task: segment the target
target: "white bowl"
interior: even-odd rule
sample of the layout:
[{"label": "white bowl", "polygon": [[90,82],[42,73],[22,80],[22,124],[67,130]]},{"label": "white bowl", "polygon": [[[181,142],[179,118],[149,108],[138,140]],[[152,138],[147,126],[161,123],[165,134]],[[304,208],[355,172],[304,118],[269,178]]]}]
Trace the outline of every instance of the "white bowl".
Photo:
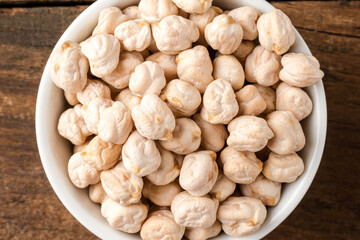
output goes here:
[{"label": "white bowl", "polygon": [[[70,143],[59,135],[57,131],[58,118],[65,109],[65,101],[62,91],[53,84],[50,78],[49,61],[45,67],[38,91],[36,110],[36,132],[38,147],[43,166],[50,183],[60,200],[75,218],[90,231],[100,238],[105,239],[140,239],[139,235],[126,234],[113,229],[102,216],[100,212],[100,206],[91,202],[88,196],[88,191],[74,187],[68,177],[67,170],[67,163],[72,153],[72,149]],[[325,140],[327,120],[326,101],[322,80],[313,86],[306,89],[313,101],[314,107],[312,114],[302,122],[307,141],[306,146],[300,153],[305,163],[305,170],[301,177],[294,183],[283,185],[282,196],[277,206],[269,208],[266,220],[258,231],[241,239],[258,239],[262,238],[278,226],[295,208],[301,200],[308,189],[316,173],[321,160]],[[102,9],[112,6],[116,6],[122,9],[128,6],[138,4],[139,0],[98,0],[79,15],[63,34],[56,46],[68,39],[79,42],[85,39],[89,36],[96,25],[99,13]],[[231,9],[246,5],[255,7],[263,12],[270,12],[274,7],[264,0],[214,0],[213,4],[226,9]],[[310,49],[296,30],[296,42],[289,51],[311,54]],[[217,239],[236,239],[222,233]]]}]

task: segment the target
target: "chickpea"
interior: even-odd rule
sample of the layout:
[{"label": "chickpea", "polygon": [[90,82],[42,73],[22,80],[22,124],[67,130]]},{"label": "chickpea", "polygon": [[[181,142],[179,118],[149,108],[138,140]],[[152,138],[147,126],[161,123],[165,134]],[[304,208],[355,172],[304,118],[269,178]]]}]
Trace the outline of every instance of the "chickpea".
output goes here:
[{"label": "chickpea", "polygon": [[131,92],[132,91],[128,88],[127,88],[123,90],[115,97],[114,101],[120,101],[131,111],[133,108],[134,107],[140,104],[141,100],[141,97],[137,96]]},{"label": "chickpea", "polygon": [[178,183],[174,182],[172,182],[168,184],[160,186],[158,186],[152,183],[148,180],[146,180],[144,184],[143,194],[145,198],[149,199],[150,201],[159,206],[170,206],[172,201],[176,195],[182,191],[181,188]]},{"label": "chickpea", "polygon": [[100,118],[100,117],[106,109],[112,106],[113,102],[112,100],[104,98],[98,97],[96,97],[90,101],[88,105],[83,105],[82,110],[82,112],[83,118],[89,131],[94,134],[98,134],[98,129]]},{"label": "chickpea", "polygon": [[112,227],[123,232],[130,233],[135,233],[140,231],[141,227],[147,216],[148,211],[148,207],[142,203],[136,203],[129,205],[122,205],[114,201],[110,198],[106,198],[101,207],[101,213],[107,220]]},{"label": "chickpea", "polygon": [[279,81],[279,73],[281,68],[280,59],[282,58],[275,53],[266,49],[259,45],[253,51],[246,59],[245,66],[245,76],[246,80],[253,83],[257,83],[263,86],[269,86],[273,85]]},{"label": "chickpea", "polygon": [[245,7],[240,7],[232,10],[227,14],[232,17],[235,21],[236,22],[240,24],[243,30],[243,39],[248,40],[255,40],[258,36],[257,28],[256,27],[256,23],[261,14],[262,13],[258,10],[252,7],[248,6],[243,6]]},{"label": "chickpea", "polygon": [[122,205],[127,205],[139,202],[142,194],[143,182],[142,178],[135,175],[129,172],[124,166],[123,162],[119,162],[114,168],[101,172],[101,180],[102,186],[108,197],[109,197],[116,202]]},{"label": "chickpea", "polygon": [[264,100],[266,104],[266,107],[262,114],[268,114],[276,110],[276,94],[273,88],[271,87],[267,87],[257,84],[252,85],[255,87],[256,87],[259,92],[261,96]]},{"label": "chickpea", "polygon": [[120,56],[119,62],[115,70],[110,74],[104,77],[103,78],[104,81],[117,89],[122,89],[126,87],[128,87],[131,75],[135,70],[136,67],[144,61],[143,58],[140,53],[136,52],[122,52]]},{"label": "chickpea", "polygon": [[[144,50],[140,52],[140,53],[143,58],[144,59],[148,58],[150,55],[151,54],[149,50],[148,49],[148,48]],[[134,53],[136,52],[134,51],[133,51]]]},{"label": "chickpea", "polygon": [[130,20],[120,24],[116,28],[114,34],[116,38],[118,38],[121,44],[122,48],[128,51],[136,51],[140,52],[146,49],[150,45],[152,37],[150,25],[143,19],[136,19],[134,20]]},{"label": "chickpea", "polygon": [[207,121],[203,120],[200,115],[201,114],[194,114],[193,119],[199,127],[201,131],[201,147],[216,152],[220,151],[223,147],[225,143],[226,138],[228,137],[228,133],[224,125],[218,124],[212,124]]},{"label": "chickpea", "polygon": [[66,41],[59,47],[55,49],[52,53],[50,57],[50,75],[52,80],[56,86],[62,89],[66,92],[70,94],[75,94],[80,91],[84,88],[87,82],[87,74],[89,67],[88,61],[85,56],[81,51],[79,44],[75,42],[70,41]]},{"label": "chickpea", "polygon": [[242,66],[241,64],[237,59],[237,58],[231,55],[219,55],[214,59],[213,66],[214,70],[213,75],[215,79],[217,79],[221,78],[226,80],[230,82],[233,89],[235,90],[239,90],[243,87],[245,79],[244,71]]},{"label": "chickpea", "polygon": [[157,52],[149,56],[146,60],[147,61],[151,61],[156,63],[164,70],[164,74],[167,81],[168,82],[172,80],[177,78],[177,68],[176,57],[175,55],[171,55],[165,54],[161,52]]},{"label": "chickpea", "polygon": [[124,164],[125,168],[129,170],[132,173],[138,176],[144,176],[154,172],[158,169],[161,163],[161,157],[159,152],[153,140],[147,139],[143,137],[135,130],[128,138],[123,147],[122,152],[122,157]]},{"label": "chickpea", "polygon": [[154,53],[159,52],[159,49],[158,49],[154,38],[152,38],[152,40],[148,48],[151,53]]},{"label": "chickpea", "polygon": [[218,167],[216,163],[216,153],[212,151],[200,151],[185,156],[181,169],[180,173],[179,182],[182,188],[189,192],[192,196],[202,196],[210,192],[215,183],[217,179],[218,173]]},{"label": "chickpea", "polygon": [[98,34],[104,33],[109,34],[114,34],[114,31],[117,26],[122,23],[129,20],[129,18],[126,14],[125,16],[120,9],[116,7],[110,7],[102,10],[100,13],[97,26],[95,28],[92,34],[94,36]]},{"label": "chickpea", "polygon": [[171,212],[173,213],[175,221],[178,224],[185,227],[198,228],[207,228],[211,226],[215,223],[216,219],[216,213],[218,209],[219,203],[217,199],[212,199],[207,195],[199,197],[193,196],[187,192],[183,191],[175,196],[172,202],[171,207]]},{"label": "chickpea", "polygon": [[208,51],[204,46],[198,45],[191,49],[182,52],[176,57],[177,67],[177,73],[180,79],[184,81],[188,82],[195,87],[201,92],[199,93],[204,93],[208,85],[214,80],[212,75],[213,67],[211,59]]},{"label": "chickpea", "polygon": [[181,240],[185,232],[185,228],[179,225],[174,221],[174,217],[172,213],[168,210],[158,210],[150,213],[147,219],[143,225],[141,230],[140,235],[143,240],[159,240],[166,239],[177,240]]},{"label": "chickpea", "polygon": [[88,105],[95,98],[100,98],[111,99],[111,93],[110,89],[104,82],[97,80],[89,79],[86,85],[83,90],[77,93],[77,98],[80,103],[84,105]]},{"label": "chickpea", "polygon": [[244,197],[229,197],[228,199],[221,203],[218,211],[217,216],[218,220],[222,223],[222,228],[226,234],[234,237],[238,237],[247,235],[258,230],[265,219],[267,214],[267,210],[260,200],[254,198]]},{"label": "chickpea", "polygon": [[68,164],[68,174],[71,181],[76,187],[80,188],[84,188],[91,184],[96,184],[100,179],[100,172],[96,169],[85,162],[81,155],[81,153],[76,153],[70,157]]},{"label": "chickpea", "polygon": [[238,151],[248,151],[255,152],[259,151],[264,148],[267,144],[269,139],[273,138],[274,134],[270,128],[265,120],[261,118],[253,116],[240,116],[231,121],[228,126],[228,130],[230,134],[227,140],[227,144]]},{"label": "chickpea", "polygon": [[238,49],[241,43],[243,36],[243,31],[241,25],[235,22],[231,16],[224,14],[215,17],[212,22],[207,25],[205,29],[205,38],[207,42],[213,49],[218,50],[222,54],[229,54],[233,53],[237,49]]},{"label": "chickpea", "polygon": [[258,115],[263,112],[266,108],[267,105],[265,101],[261,95],[256,87],[252,85],[248,85],[243,88],[239,90],[241,91],[236,92],[236,98],[239,105],[239,111],[238,115]]},{"label": "chickpea", "polygon": [[278,154],[286,155],[294,152],[299,151],[304,147],[305,143],[305,136],[301,126],[299,122],[291,112],[287,111],[275,111],[266,116],[268,125],[274,134],[274,138],[270,139],[268,143],[268,148],[272,151]]},{"label": "chickpea", "polygon": [[160,153],[161,157],[161,163],[158,169],[154,172],[146,176],[153,184],[158,185],[166,185],[172,182],[179,176],[182,163],[183,160],[183,156],[173,154],[173,153],[169,151],[164,149],[160,146],[158,146],[158,149]]},{"label": "chickpea", "polygon": [[201,1],[195,0],[173,0],[173,1],[176,5],[179,8],[186,12],[191,13],[200,13],[198,14],[204,13],[209,9],[212,4],[212,0],[205,0]]},{"label": "chickpea", "polygon": [[138,6],[141,18],[145,19],[147,22],[151,23],[155,23],[160,21],[164,18],[171,15],[175,15],[178,14],[178,9],[174,3],[170,0],[141,0]]},{"label": "chickpea", "polygon": [[74,145],[73,150],[73,154],[80,152],[82,152],[82,151],[89,143],[94,136],[95,135],[90,135],[92,136],[89,136],[83,144],[79,145]]},{"label": "chickpea", "polygon": [[281,183],[275,182],[268,179],[261,174],[255,179],[255,181],[249,184],[244,185],[240,185],[241,193],[245,196],[260,199],[264,205],[273,206],[277,205],[280,199],[281,191]]},{"label": "chickpea", "polygon": [[214,224],[211,226],[207,228],[186,228],[186,230],[185,235],[187,239],[192,240],[204,240],[215,237],[220,234],[221,230],[221,224],[217,219]]},{"label": "chickpea", "polygon": [[200,112],[201,118],[213,124],[228,124],[237,114],[239,110],[239,107],[236,99],[235,94],[230,83],[223,79],[218,79],[210,83],[205,92],[203,96],[203,107]]},{"label": "chickpea", "polygon": [[123,14],[127,16],[130,20],[141,19],[140,11],[139,10],[138,6],[132,6],[128,7],[122,10]]},{"label": "chickpea", "polygon": [[84,143],[87,137],[91,135],[92,134],[87,127],[83,117],[80,103],[73,108],[71,108],[62,113],[59,119],[58,126],[58,131],[61,136],[67,139],[73,143],[75,145],[80,145]]},{"label": "chickpea", "polygon": [[81,153],[82,158],[91,166],[99,170],[106,170],[114,166],[118,162],[122,147],[123,146],[111,143],[104,142],[99,136],[95,136],[83,150]]},{"label": "chickpea", "polygon": [[281,70],[279,75],[281,80],[282,80],[288,84],[297,87],[305,87],[310,86],[321,80],[324,75],[323,71],[320,70],[320,66],[319,62],[315,57],[301,53],[287,53],[282,57],[281,62],[283,69]]},{"label": "chickpea", "polygon": [[131,76],[129,83],[129,87],[132,92],[136,95],[140,96],[144,96],[146,94],[154,94],[158,96],[163,88],[165,87],[166,81],[163,70],[157,63],[149,61],[145,61],[136,67],[134,72]]},{"label": "chickpea", "polygon": [[233,194],[236,188],[236,183],[230,180],[221,172],[219,172],[216,182],[212,189],[210,190],[209,194],[213,196],[215,198],[219,200],[219,202],[221,202],[225,200],[228,197]]},{"label": "chickpea", "polygon": [[91,37],[86,40],[80,44],[82,53],[88,58],[90,65],[90,69],[92,74],[97,77],[102,78],[110,74],[115,70],[117,66],[119,61],[120,51],[120,44],[117,38],[112,35],[108,34],[98,34]]},{"label": "chickpea", "polygon": [[180,16],[175,15],[171,15],[164,18],[157,24],[152,24],[152,30],[153,36],[155,40],[157,48],[162,52],[168,54],[177,54],[184,50],[191,48],[193,42],[197,41],[199,37],[199,31],[195,24],[191,21]]},{"label": "chickpea", "polygon": [[138,130],[141,135],[149,139],[158,140],[168,140],[172,138],[172,133],[175,128],[175,119],[173,114],[166,104],[159,97],[155,95],[150,94],[144,96],[141,101],[140,105],[135,106],[132,110],[132,117],[137,130]]},{"label": "chickpea", "polygon": [[275,9],[271,11],[260,16],[257,22],[257,28],[259,36],[259,41],[262,47],[270,51],[275,51],[278,55],[282,55],[283,53],[287,52],[290,47],[294,44],[295,40],[295,34],[293,26],[290,19],[279,9]]},{"label": "chickpea", "polygon": [[244,65],[245,67],[245,63],[247,56],[251,54],[256,46],[256,44],[252,41],[243,40],[237,50],[236,49],[234,53],[233,51],[233,55],[239,60],[243,67]]},{"label": "chickpea", "polygon": [[304,163],[302,159],[295,153],[290,154],[286,155],[281,155],[271,152],[269,156],[267,161],[265,161],[263,171],[264,176],[273,181],[280,182],[289,183],[293,182],[303,173],[304,169]]},{"label": "chickpea", "polygon": [[236,183],[243,184],[248,184],[254,181],[261,172],[263,164],[256,156],[253,152],[239,152],[229,146],[222,151],[220,155],[220,159],[223,165],[224,174],[227,178]]},{"label": "chickpea", "polygon": [[167,150],[174,152],[174,153],[183,155],[191,153],[195,151],[199,148],[201,140],[201,131],[197,124],[192,120],[188,118],[179,118],[175,120],[176,124],[173,133],[173,138],[168,140],[163,140],[159,142],[162,147]]},{"label": "chickpea", "polygon": [[67,93],[69,92],[64,91],[64,96],[69,105],[74,106],[78,104],[79,104],[79,102],[77,98],[77,94]]},{"label": "chickpea", "polygon": [[107,197],[106,193],[103,188],[101,182],[99,182],[93,185],[90,185],[89,190],[89,196],[92,202],[93,201],[95,203],[102,203]]}]

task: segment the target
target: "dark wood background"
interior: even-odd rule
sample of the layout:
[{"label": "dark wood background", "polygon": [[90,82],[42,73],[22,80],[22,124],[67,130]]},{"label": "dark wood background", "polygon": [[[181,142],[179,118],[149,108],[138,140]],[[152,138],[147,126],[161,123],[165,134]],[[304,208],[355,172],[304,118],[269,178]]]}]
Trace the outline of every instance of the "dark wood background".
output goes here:
[{"label": "dark wood background", "polygon": [[[93,1],[69,0],[0,0],[0,239],[96,239],[96,237],[75,220],[56,197],[44,173],[37,150],[34,122],[37,91],[43,69],[51,50],[62,33],[78,14],[86,8]],[[308,44],[313,54],[318,58],[325,73],[324,82],[327,97],[328,111],[328,126],[326,146],[320,167],[312,186],[296,210],[274,231],[265,238],[270,239],[359,239],[360,229],[360,64],[360,1],[279,1],[272,3],[289,15],[298,30]]]}]

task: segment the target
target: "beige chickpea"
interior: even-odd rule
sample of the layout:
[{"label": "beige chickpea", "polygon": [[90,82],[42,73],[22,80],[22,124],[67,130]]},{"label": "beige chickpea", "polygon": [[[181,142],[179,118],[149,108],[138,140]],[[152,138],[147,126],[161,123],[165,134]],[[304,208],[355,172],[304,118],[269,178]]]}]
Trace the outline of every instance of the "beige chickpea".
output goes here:
[{"label": "beige chickpea", "polygon": [[186,12],[191,13],[200,13],[198,14],[204,13],[210,8],[212,4],[212,0],[200,0],[202,1],[196,0],[173,0],[173,1],[176,5],[179,8]]},{"label": "beige chickpea", "polygon": [[103,82],[99,80],[97,80],[89,79],[86,85],[83,90],[77,93],[77,98],[80,103],[84,105],[88,105],[95,98],[100,98],[111,99],[111,92],[109,87]]},{"label": "beige chickpea", "polygon": [[64,91],[64,96],[69,105],[74,106],[78,104],[79,102],[77,98],[77,94],[67,93],[69,92]]},{"label": "beige chickpea", "polygon": [[228,13],[235,21],[236,22],[240,24],[243,30],[243,39],[248,40],[254,40],[257,38],[258,34],[257,30],[256,23],[261,14],[262,13],[258,10],[252,7],[248,6],[243,6],[245,7],[240,7],[232,10]]},{"label": "beige chickpea", "polygon": [[267,50],[276,52],[278,55],[282,55],[283,53],[287,52],[290,47],[294,44],[295,40],[295,34],[293,26],[290,19],[279,9],[275,9],[271,11],[260,16],[257,22],[257,28],[259,36],[259,41],[262,46]]},{"label": "beige chickpea", "polygon": [[119,62],[117,66],[114,71],[110,74],[104,77],[103,78],[104,81],[110,85],[118,89],[122,89],[126,87],[128,87],[131,75],[135,70],[136,67],[144,61],[143,58],[140,53],[136,52],[122,52],[120,56]]},{"label": "beige chickpea", "polygon": [[192,22],[193,21],[198,28],[200,32],[200,36],[198,41],[196,42],[199,44],[206,46],[208,45],[205,38],[204,34],[205,28],[208,24],[212,22],[214,18],[223,12],[222,9],[219,8],[215,6],[211,6],[206,12],[200,14],[196,13],[192,13],[189,18]]},{"label": "beige chickpea", "polygon": [[180,79],[184,81],[188,82],[195,87],[201,92],[199,93],[204,93],[208,85],[214,80],[212,75],[213,67],[211,59],[208,51],[204,46],[198,45],[191,49],[182,52],[176,57],[177,67],[177,73]]},{"label": "beige chickpea", "polygon": [[168,54],[177,54],[184,50],[191,48],[193,42],[197,41],[199,37],[199,31],[195,24],[191,21],[180,16],[175,15],[171,15],[164,18],[158,23],[152,25],[152,33],[156,43],[157,48],[162,52]]},{"label": "beige chickpea", "polygon": [[159,206],[170,206],[172,201],[176,195],[182,191],[181,188],[178,183],[174,182],[172,182],[168,184],[159,186],[154,184],[148,180],[146,180],[144,184],[143,194],[145,198],[149,199],[150,201]]},{"label": "beige chickpea", "polygon": [[172,182],[179,176],[182,163],[183,159],[183,156],[179,155],[175,155],[175,154],[169,151],[164,149],[160,146],[158,146],[158,149],[160,153],[161,157],[161,163],[158,169],[154,172],[146,176],[146,178],[150,180],[153,184],[158,185],[166,185]]},{"label": "beige chickpea", "polygon": [[233,51],[233,55],[239,60],[243,67],[244,65],[245,67],[245,61],[248,55],[250,55],[253,51],[256,46],[255,42],[253,41],[251,41],[243,40],[240,45],[234,53]]},{"label": "beige chickpea", "polygon": [[68,164],[68,174],[71,181],[76,187],[80,188],[84,188],[91,184],[96,184],[100,179],[100,171],[99,171],[85,162],[81,155],[81,153],[76,153],[70,157]]},{"label": "beige chickpea", "polygon": [[96,97],[89,102],[88,105],[83,105],[82,108],[82,114],[87,127],[91,133],[96,134],[98,134],[98,129],[100,118],[104,111],[108,108],[112,106],[113,102],[112,100],[100,97]]},{"label": "beige chickpea", "polygon": [[271,206],[275,206],[279,202],[281,194],[281,183],[276,182],[268,179],[261,174],[255,179],[255,181],[249,184],[240,185],[240,189],[242,194],[245,196],[255,198],[261,200],[264,205]]},{"label": "beige chickpea", "polygon": [[141,135],[149,139],[158,140],[168,140],[172,138],[172,133],[175,128],[175,118],[172,112],[168,106],[156,95],[148,94],[143,97],[141,101],[140,105],[135,106],[132,110],[132,117],[137,130],[138,130]]},{"label": "beige chickpea", "polygon": [[227,178],[222,172],[219,172],[218,177],[215,184],[209,193],[211,195],[217,199],[221,202],[225,200],[228,197],[233,194],[236,188],[236,183]]},{"label": "beige chickpea", "polygon": [[270,139],[267,146],[272,151],[278,154],[286,155],[295,152],[300,151],[305,145],[305,136],[301,126],[299,122],[291,112],[287,111],[275,111],[266,116],[268,125],[274,134],[274,138]]},{"label": "beige chickpea", "polygon": [[192,240],[204,240],[209,239],[215,237],[220,234],[221,230],[221,224],[217,219],[214,224],[212,226],[205,228],[186,228],[186,230],[185,235],[187,239]]},{"label": "beige chickpea", "polygon": [[223,147],[225,143],[226,138],[228,137],[228,133],[224,125],[220,124],[212,124],[207,121],[206,121],[201,118],[200,114],[194,114],[193,119],[199,127],[201,131],[201,144],[200,144],[204,149],[211,150],[215,152],[216,152],[220,151]]},{"label": "beige chickpea", "polygon": [[135,130],[128,138],[123,146],[122,153],[122,159],[124,163],[125,168],[129,170],[132,173],[138,176],[144,176],[152,173],[158,169],[161,163],[161,157],[159,152],[153,140],[150,140],[143,137]]},{"label": "beige chickpea", "polygon": [[53,51],[50,57],[50,75],[52,80],[55,84],[57,86],[70,94],[74,94],[82,90],[85,86],[87,82],[87,74],[89,67],[89,63],[86,57],[81,51],[80,45],[75,42],[70,41],[66,41]]},{"label": "beige chickpea", "polygon": [[98,184],[90,185],[89,190],[89,198],[95,203],[102,203],[107,197],[106,193],[103,188],[101,182],[96,183]]},{"label": "beige chickpea", "polygon": [[89,143],[94,136],[95,135],[90,135],[92,136],[89,136],[83,144],[79,145],[74,145],[73,150],[73,154],[80,152],[82,152],[82,151]]},{"label": "beige chickpea", "polygon": [[244,84],[245,78],[245,76],[243,68],[241,64],[237,59],[237,58],[231,55],[218,55],[214,60],[213,65],[214,63],[213,69],[214,67],[213,75],[215,79],[220,79],[218,78],[224,79],[230,82],[232,87],[234,90],[238,90],[242,88]]},{"label": "beige chickpea", "polygon": [[205,31],[205,38],[207,42],[213,49],[218,50],[222,54],[230,54],[234,52],[240,46],[243,36],[243,31],[241,25],[235,22],[231,16],[225,14],[221,14],[213,19],[213,21],[206,26]]},{"label": "beige chickpea", "polygon": [[252,85],[248,85],[236,92],[236,98],[239,105],[239,115],[258,115],[263,112],[266,108],[266,103],[256,87]]},{"label": "beige chickpea", "polygon": [[178,224],[185,227],[198,228],[206,228],[211,226],[215,223],[216,219],[216,214],[218,209],[219,203],[217,199],[212,199],[207,195],[199,197],[193,196],[187,192],[183,191],[175,196],[172,202],[171,207],[171,212],[173,213],[175,221]]},{"label": "beige chickpea", "polygon": [[131,173],[125,168],[123,162],[119,162],[114,168],[101,172],[101,180],[102,186],[108,197],[109,197],[116,202],[122,205],[127,205],[139,202],[142,194],[143,182],[142,178]]},{"label": "beige chickpea", "polygon": [[130,20],[120,24],[116,28],[114,32],[115,37],[118,38],[121,44],[122,48],[128,51],[136,51],[140,52],[146,49],[150,45],[152,37],[150,25],[143,19],[136,19],[134,20]]},{"label": "beige chickpea", "polygon": [[264,100],[266,104],[266,107],[262,114],[268,114],[276,110],[276,95],[275,90],[271,87],[267,87],[257,84],[252,85],[255,87],[256,87],[259,92],[261,96]]},{"label": "beige chickpea", "polygon": [[312,102],[310,98],[305,91],[300,88],[291,86],[284,82],[277,87],[276,92],[276,110],[283,111],[291,111],[298,121],[300,121],[305,118],[311,113],[313,106]]},{"label": "beige chickpea", "polygon": [[151,23],[155,23],[160,21],[164,18],[171,15],[175,15],[178,14],[178,9],[172,0],[141,0],[138,6],[141,18],[145,19],[147,22]]},{"label": "beige chickpea", "polygon": [[295,153],[290,154],[286,155],[281,155],[271,152],[269,156],[267,161],[265,161],[263,171],[264,176],[271,180],[278,182],[290,183],[295,181],[304,171],[304,163],[302,159]]},{"label": "beige chickpea", "polygon": [[175,120],[176,124],[173,133],[173,138],[168,140],[162,140],[159,142],[161,146],[167,150],[174,152],[174,153],[183,155],[191,153],[195,151],[199,148],[201,140],[201,131],[197,124],[192,120],[188,118],[179,118]]},{"label": "beige chickpea", "polygon": [[136,203],[129,205],[122,205],[116,202],[110,198],[106,198],[101,207],[101,213],[107,220],[112,227],[123,232],[130,233],[134,233],[139,232],[143,223],[147,217],[148,208],[145,204],[141,203]]},{"label": "beige chickpea", "polygon": [[216,153],[212,151],[200,151],[190,154],[186,155],[183,162],[180,173],[179,182],[182,188],[189,192],[192,196],[202,196],[210,192],[215,183],[217,179],[218,173],[218,167],[216,163]]},{"label": "beige chickpea", "polygon": [[158,96],[163,88],[164,88],[166,84],[166,80],[164,75],[164,71],[157,63],[149,61],[145,61],[136,67],[134,72],[131,76],[129,83],[129,87],[131,91],[135,94],[139,96],[143,96],[146,94],[154,94]]},{"label": "beige chickpea", "polygon": [[220,159],[223,165],[223,171],[225,176],[232,181],[236,183],[243,184],[248,184],[254,181],[261,172],[263,164],[256,156],[253,152],[243,152],[237,151],[231,147],[227,147],[222,151],[220,155]]},{"label": "beige chickpea", "polygon": [[82,114],[81,105],[79,104],[72,108],[71,108],[62,113],[59,119],[57,128],[60,135],[65,138],[72,142],[75,145],[80,145],[84,143],[87,137],[91,135],[92,134],[90,130],[88,128],[85,122]]},{"label": "beige chickpea", "polygon": [[174,217],[172,213],[168,210],[158,210],[150,213],[147,219],[143,225],[141,229],[140,235],[143,240],[161,240],[166,239],[177,240],[181,240],[185,232],[185,228],[179,225],[174,221]]},{"label": "beige chickpea", "polygon": [[122,11],[124,15],[125,15],[131,20],[137,19],[141,19],[140,10],[139,12],[139,7],[137,6],[131,6],[129,7],[128,7],[124,9],[122,10],[124,11]]},{"label": "beige chickpea", "polygon": [[217,216],[218,220],[222,223],[222,228],[226,234],[234,237],[238,237],[247,235],[258,230],[265,219],[267,214],[267,210],[260,200],[254,198],[244,197],[229,197],[228,199],[221,203],[218,211]]},{"label": "beige chickpea", "polygon": [[323,71],[320,70],[320,66],[319,62],[315,57],[301,53],[287,53],[282,57],[281,62],[283,69],[281,70],[279,75],[281,80],[285,82],[290,85],[297,87],[305,87],[310,86],[321,80],[324,75]]},{"label": "beige chickpea", "polygon": [[212,124],[228,124],[237,114],[239,110],[239,106],[237,102],[235,94],[230,83],[223,79],[218,79],[210,83],[205,92],[203,96],[203,107],[200,113],[201,117]]},{"label": "beige chickpea", "polygon": [[92,34],[93,36],[99,34],[103,33],[110,34],[114,34],[114,31],[117,26],[122,23],[130,19],[129,18],[126,14],[125,16],[120,9],[116,7],[110,7],[102,10],[100,13],[97,26],[95,28]]},{"label": "beige chickpea", "polygon": [[282,58],[275,53],[266,49],[259,45],[253,51],[246,59],[245,66],[245,76],[246,80],[253,83],[257,83],[264,86],[271,86],[279,81],[279,73],[281,68],[280,59]]},{"label": "beige chickpea", "polygon": [[115,97],[114,101],[120,101],[131,111],[133,108],[134,107],[140,104],[141,100],[141,97],[137,96],[131,92],[132,91],[128,88],[127,88],[123,90]]},{"label": "beige chickpea", "polygon": [[[143,58],[144,59],[148,58],[150,55],[151,54],[148,48],[144,50],[140,52],[140,53]],[[134,50],[133,52],[135,52]]]},{"label": "beige chickpea", "polygon": [[158,52],[151,55],[147,58],[146,57],[146,61],[151,61],[156,63],[164,70],[164,74],[167,81],[168,82],[172,80],[177,78],[177,68],[176,57],[175,55],[171,55],[165,54],[161,52]]},{"label": "beige chickpea", "polygon": [[100,137],[96,136],[89,143],[83,150],[81,154],[85,162],[86,162],[91,166],[99,170],[106,170],[114,166],[118,162],[122,147],[123,146],[111,143],[104,142]]}]

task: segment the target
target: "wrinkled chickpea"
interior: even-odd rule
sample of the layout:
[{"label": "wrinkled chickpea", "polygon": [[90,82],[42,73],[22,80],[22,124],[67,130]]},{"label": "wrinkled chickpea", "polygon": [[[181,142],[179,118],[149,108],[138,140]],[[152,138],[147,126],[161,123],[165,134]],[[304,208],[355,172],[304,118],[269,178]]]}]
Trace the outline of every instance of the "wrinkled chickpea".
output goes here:
[{"label": "wrinkled chickpea", "polygon": [[238,102],[239,106],[239,111],[238,115],[258,115],[263,112],[266,108],[266,103],[256,87],[252,85],[248,85],[243,88],[239,90],[241,91],[236,92],[236,98]]},{"label": "wrinkled chickpea", "polygon": [[77,98],[77,94],[67,93],[69,92],[64,91],[64,96],[69,105],[74,106],[79,103],[78,99]]},{"label": "wrinkled chickpea", "polygon": [[140,104],[141,100],[141,97],[137,96],[131,92],[132,91],[128,88],[127,88],[123,90],[115,97],[114,101],[120,101],[131,111],[133,107],[134,107]]},{"label": "wrinkled chickpea", "polygon": [[89,190],[89,198],[95,203],[99,203],[101,204],[107,197],[106,193],[103,188],[101,182],[96,183],[98,184],[90,185]]},{"label": "wrinkled chickpea", "polygon": [[179,8],[186,12],[191,13],[197,13],[201,14],[206,12],[210,7],[212,4],[212,0],[200,0],[202,1],[196,0],[173,0],[173,1],[176,5]]},{"label": "wrinkled chickpea", "polygon": [[96,98],[100,98],[111,99],[111,92],[109,87],[103,82],[99,80],[88,79],[88,81],[86,85],[83,90],[78,92],[77,94],[77,98],[80,103],[84,105],[89,105],[92,100]]},{"label": "wrinkled chickpea", "polygon": [[204,240],[215,237],[220,234],[221,230],[221,224],[217,219],[214,224],[211,226],[207,228],[186,228],[186,230],[185,235],[187,239],[192,240]]},{"label": "wrinkled chickpea", "polygon": [[245,7],[240,7],[232,10],[227,14],[232,17],[235,21],[236,22],[240,24],[243,30],[243,39],[248,40],[254,40],[257,38],[258,34],[256,25],[257,21],[261,14],[260,11],[252,7],[248,6],[243,6]]},{"label": "wrinkled chickpea", "polygon": [[73,150],[73,154],[80,152],[82,152],[82,151],[89,143],[94,136],[95,135],[90,135],[92,136],[89,136],[83,144],[79,145],[74,145]]},{"label": "wrinkled chickpea", "polygon": [[122,10],[123,14],[127,16],[130,20],[141,19],[141,16],[138,6],[131,6],[126,8]]},{"label": "wrinkled chickpea", "polygon": [[159,186],[152,183],[148,180],[145,180],[143,192],[143,196],[148,199],[155,204],[159,206],[170,206],[172,201],[176,195],[182,191],[182,190],[178,183],[174,182],[165,185]]},{"label": "wrinkled chickpea", "polygon": [[208,193],[217,199],[221,202],[234,193],[236,187],[236,183],[230,180],[220,171],[217,178],[216,182],[210,192]]},{"label": "wrinkled chickpea", "polygon": [[158,53],[155,53],[146,58],[146,61],[151,61],[156,63],[164,70],[164,74],[167,81],[168,82],[172,80],[177,78],[177,68],[176,57],[175,55],[171,55],[165,54],[161,52],[156,52]]},{"label": "wrinkled chickpea", "polygon": [[266,104],[266,106],[265,110],[261,113],[265,115],[275,111],[276,107],[276,94],[273,88],[271,87],[267,87],[257,84],[252,85],[255,87],[256,87]]},{"label": "wrinkled chickpea", "polygon": [[220,79],[218,78],[224,79],[230,82],[233,89],[235,90],[239,90],[243,87],[245,79],[245,76],[243,68],[240,62],[234,56],[230,55],[218,55],[214,60],[213,65],[214,63],[213,69],[214,67],[213,75],[215,79]]},{"label": "wrinkled chickpea", "polygon": [[76,153],[70,157],[68,164],[68,174],[71,181],[76,187],[80,188],[84,188],[91,184],[95,184],[100,181],[100,171],[91,166],[86,162],[84,160],[81,155],[81,153]]},{"label": "wrinkled chickpea", "polygon": [[120,24],[124,22],[129,20],[129,18],[126,14],[125,16],[120,9],[116,7],[110,7],[102,10],[100,13],[97,26],[95,28],[92,34],[93,36],[99,34],[104,33],[109,34],[113,34],[116,27]]},{"label": "wrinkled chickpea", "polygon": [[174,15],[178,14],[178,9],[172,0],[141,0],[138,6],[141,18],[145,19],[147,22],[151,23],[155,23],[160,21],[167,16]]},{"label": "wrinkled chickpea", "polygon": [[245,67],[245,61],[248,55],[250,55],[253,51],[256,46],[255,42],[253,41],[251,41],[243,40],[237,50],[236,49],[234,53],[233,51],[233,55],[239,60],[243,67],[244,65]]}]

